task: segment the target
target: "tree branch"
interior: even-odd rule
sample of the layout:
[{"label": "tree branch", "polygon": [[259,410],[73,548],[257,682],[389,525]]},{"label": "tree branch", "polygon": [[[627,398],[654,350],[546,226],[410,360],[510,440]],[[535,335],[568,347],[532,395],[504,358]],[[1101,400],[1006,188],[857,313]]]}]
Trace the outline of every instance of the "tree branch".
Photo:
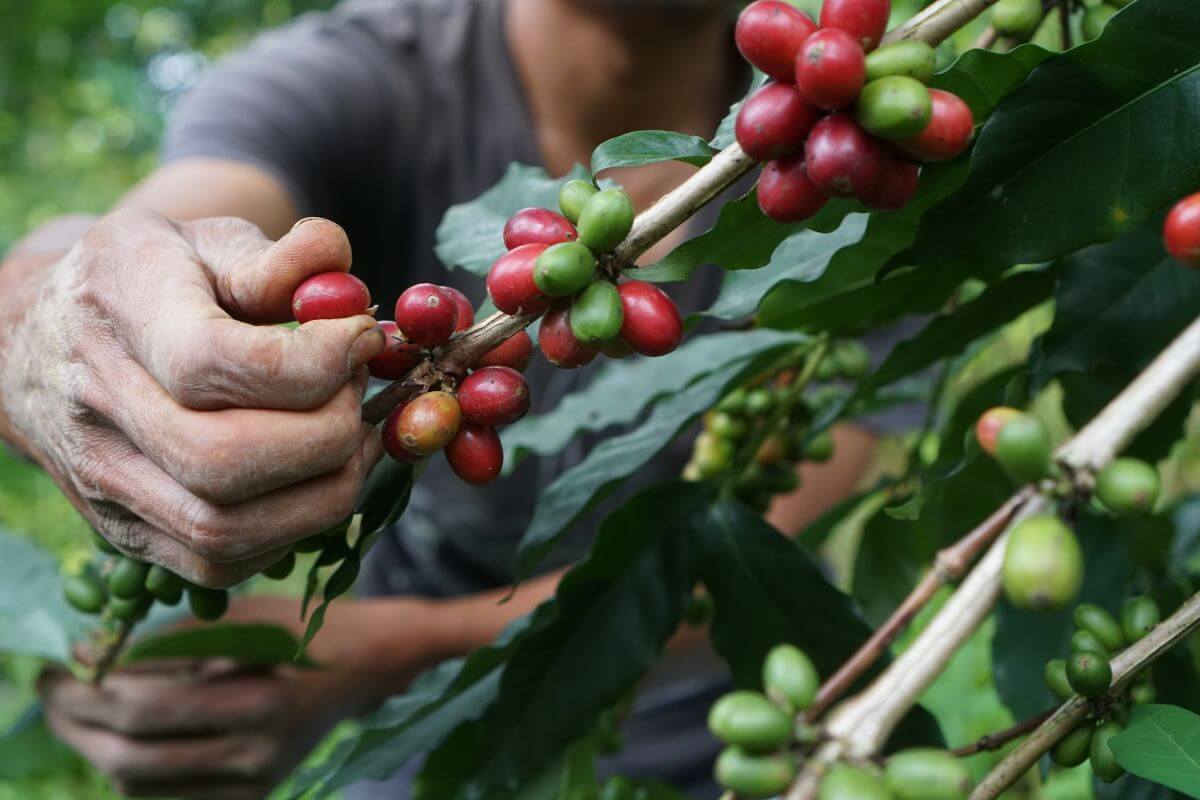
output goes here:
[{"label": "tree branch", "polygon": [[1028,734],[1036,729],[1056,712],[1058,708],[1051,708],[1029,719],[1003,730],[982,737],[973,743],[950,751],[955,757],[967,757],[982,752],[998,750],[1014,740]]}]

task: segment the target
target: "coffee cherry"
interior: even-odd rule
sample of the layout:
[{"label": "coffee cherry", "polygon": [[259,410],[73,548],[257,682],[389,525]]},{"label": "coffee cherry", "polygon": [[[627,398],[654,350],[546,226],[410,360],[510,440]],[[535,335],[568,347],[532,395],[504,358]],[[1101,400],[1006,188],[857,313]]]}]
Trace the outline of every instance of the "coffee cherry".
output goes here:
[{"label": "coffee cherry", "polygon": [[895,800],[967,800],[974,784],[970,771],[965,762],[945,750],[933,748],[917,748],[898,752],[887,759],[885,770],[885,780]]},{"label": "coffee cherry", "polygon": [[421,346],[404,340],[397,324],[392,321],[380,321],[379,326],[385,336],[387,343],[384,350],[375,358],[368,362],[369,373],[374,377],[387,380],[399,380],[420,363],[422,356]]},{"label": "coffee cherry", "polygon": [[948,160],[962,153],[967,147],[973,134],[974,120],[971,110],[963,100],[952,93],[937,89],[930,89],[931,115],[929,122],[917,136],[897,142],[899,149],[917,160],[929,162]]},{"label": "coffee cherry", "polygon": [[68,604],[80,612],[90,614],[99,614],[104,608],[108,597],[104,583],[92,569],[86,569],[81,573],[64,577],[63,584],[63,595]]},{"label": "coffee cherry", "polygon": [[1117,13],[1117,9],[1104,3],[1085,10],[1082,21],[1082,32],[1085,39],[1090,40],[1098,38],[1103,32],[1109,21]]},{"label": "coffee cherry", "polygon": [[113,619],[124,622],[133,623],[141,620],[147,615],[153,604],[153,599],[147,593],[131,599],[111,597],[106,606],[106,613]]},{"label": "coffee cherry", "polygon": [[892,800],[892,795],[883,779],[867,770],[841,763],[831,766],[822,781],[817,800]]},{"label": "coffee cherry", "polygon": [[1051,759],[1060,766],[1069,768],[1080,765],[1089,757],[1091,740],[1094,732],[1093,722],[1085,721],[1077,728],[1063,738],[1051,751]]},{"label": "coffee cherry", "polygon": [[528,244],[541,244],[550,245],[562,242],[575,241],[579,235],[575,227],[568,218],[549,209],[531,207],[519,210],[508,219],[503,230],[504,245],[509,250]]},{"label": "coffee cherry", "polygon": [[1100,697],[1107,692],[1112,680],[1111,664],[1105,655],[1091,652],[1081,652],[1073,655],[1066,663],[1067,676],[1071,686],[1078,694],[1090,698]]},{"label": "coffee cherry", "polygon": [[[390,412],[383,425],[381,432],[381,441],[385,451],[389,456],[398,461],[408,463],[416,463],[423,457],[408,450],[401,439],[399,424],[405,406],[399,406]],[[319,535],[311,538],[317,546],[312,549],[305,549],[305,545],[311,540],[307,539],[294,546],[298,553],[315,552],[323,547],[325,536]]]},{"label": "coffee cherry", "polygon": [[1047,662],[1044,672],[1044,677],[1047,687],[1058,700],[1063,701],[1069,699],[1074,693],[1067,677],[1065,660],[1055,659]]},{"label": "coffee cherry", "polygon": [[784,460],[787,454],[787,439],[783,432],[778,431],[771,434],[764,439],[755,454],[754,458],[756,463],[761,466],[768,466],[776,464]]},{"label": "coffee cherry", "polygon": [[1112,783],[1125,774],[1125,770],[1118,762],[1109,745],[1110,740],[1124,731],[1123,725],[1115,721],[1109,721],[1100,725],[1093,734],[1089,749],[1089,756],[1093,773],[1098,779],[1106,783]]},{"label": "coffee cherry", "polygon": [[785,81],[792,81],[796,55],[804,41],[816,31],[816,25],[807,15],[783,0],[756,0],[740,12],[735,30],[735,41],[739,51],[748,62],[774,78]]},{"label": "coffee cherry", "polygon": [[318,319],[338,319],[366,313],[371,305],[370,291],[360,279],[347,273],[334,271],[315,275],[305,280],[294,292],[292,300],[293,317],[300,323]]},{"label": "coffee cherry", "polygon": [[869,82],[886,76],[899,75],[910,77],[927,84],[936,70],[936,57],[934,49],[924,42],[916,40],[903,40],[880,48],[867,55],[865,63],[866,79]]},{"label": "coffee cherry", "polygon": [[290,576],[295,567],[296,561],[295,552],[289,551],[284,557],[263,569],[261,574],[272,580],[283,580]]},{"label": "coffee cherry", "polygon": [[166,605],[173,606],[180,602],[186,584],[179,576],[159,565],[152,565],[147,573],[145,581],[145,590],[158,601]]},{"label": "coffee cherry", "polygon": [[449,393],[442,391],[432,391],[416,397],[402,408],[395,423],[395,434],[406,452],[419,456],[428,456],[443,448],[456,434],[461,424],[462,416],[458,401]]},{"label": "coffee cherry", "polygon": [[467,421],[463,423],[455,437],[447,444],[444,451],[447,461],[456,475],[465,482],[472,485],[481,486],[491,483],[500,475],[503,463],[503,449],[499,438],[493,428]]},{"label": "coffee cherry", "polygon": [[710,416],[706,416],[705,422],[706,428],[715,435],[733,442],[737,442],[745,436],[749,428],[748,424],[744,419],[725,412],[714,411]]},{"label": "coffee cherry", "polygon": [[789,158],[769,162],[764,166],[758,182],[757,198],[760,209],[767,217],[780,222],[798,222],[808,219],[825,205],[827,198],[812,182],[807,173],[804,154],[800,153]]},{"label": "coffee cherry", "polygon": [[542,319],[539,328],[538,346],[549,362],[557,367],[567,369],[577,368],[592,362],[599,350],[595,347],[581,343],[572,332],[570,324],[570,302],[563,300],[553,305]]},{"label": "coffee cherry", "polygon": [[1029,42],[1053,53],[1061,52],[1063,48],[1063,38],[1062,34],[1063,28],[1061,15],[1053,13],[1045,14]]},{"label": "coffee cherry", "polygon": [[863,50],[868,52],[877,47],[886,31],[891,8],[891,0],[823,0],[819,22],[822,29],[830,28],[841,29],[852,35],[860,43]]},{"label": "coffee cherry", "polygon": [[474,322],[474,309],[469,299],[462,291],[449,286],[443,285],[438,287],[453,301],[456,311],[456,320],[453,332],[463,331],[471,327]]},{"label": "coffee cherry", "polygon": [[632,203],[624,190],[618,187],[611,187],[602,190],[589,199],[580,212],[578,225],[579,241],[595,253],[602,253],[612,249],[622,241],[631,229],[634,217],[634,209]]},{"label": "coffee cherry", "polygon": [[446,342],[454,332],[458,317],[458,309],[454,300],[439,287],[430,283],[419,283],[410,287],[403,292],[397,302],[395,310],[396,323],[405,339],[421,346],[434,346]]},{"label": "coffee cherry", "polygon": [[743,798],[768,798],[783,792],[795,778],[796,768],[794,760],[787,754],[753,755],[738,747],[728,747],[721,752],[716,761],[714,772],[717,784]]},{"label": "coffee cherry", "polygon": [[1189,267],[1200,268],[1200,191],[1177,202],[1165,219],[1163,236],[1165,246],[1170,256]]},{"label": "coffee cherry", "polygon": [[1054,515],[1037,515],[1022,520],[1013,529],[1006,547],[1003,568],[1003,586],[1008,599],[1017,607],[1030,610],[1049,610],[1062,608],[1077,595],[1083,581],[1083,557],[1078,541],[1071,529]]},{"label": "coffee cherry", "polygon": [[780,644],[771,649],[764,660],[762,680],[767,696],[793,714],[811,707],[820,683],[819,676],[815,666],[806,654],[798,648],[789,644]]},{"label": "coffee cherry", "polygon": [[844,340],[836,344],[831,354],[830,359],[843,377],[853,380],[858,380],[864,377],[871,371],[871,357],[867,348],[860,342],[853,340]]},{"label": "coffee cherry", "polygon": [[869,208],[879,210],[896,210],[905,206],[916,193],[919,183],[919,165],[885,150],[881,150],[879,177],[873,186],[867,191],[858,195],[858,199]]},{"label": "coffee cherry", "polygon": [[622,321],[619,332],[620,338],[641,355],[655,357],[665,355],[673,351],[680,343],[683,333],[683,323],[679,310],[670,297],[655,285],[647,282],[631,280],[617,286],[622,308]]},{"label": "coffee cherry", "polygon": [[824,463],[832,458],[835,448],[835,444],[831,430],[825,430],[811,439],[807,444],[805,451],[805,459],[814,463]]},{"label": "coffee cherry", "polygon": [[478,425],[495,426],[510,424],[522,418],[528,411],[530,404],[530,393],[520,373],[508,367],[485,367],[474,372],[462,381],[458,399],[463,418]]},{"label": "coffee cherry", "polygon": [[622,299],[617,287],[607,280],[600,279],[594,281],[573,299],[569,318],[572,330],[576,338],[587,345],[598,345],[615,337],[621,331],[623,320]]},{"label": "coffee cherry", "polygon": [[1010,476],[1022,483],[1037,482],[1049,476],[1052,468],[1052,443],[1048,433],[1039,420],[1034,417],[1023,414],[1011,420],[1001,428],[996,438],[996,459]]},{"label": "coffee cherry", "polygon": [[1043,8],[1041,0],[997,0],[991,11],[991,19],[992,25],[998,34],[1023,38],[1029,36],[1037,27],[1043,16]]},{"label": "coffee cherry", "polygon": [[1021,416],[1022,412],[1017,409],[1003,406],[991,408],[981,415],[975,426],[975,436],[982,450],[990,455],[995,456],[996,450],[996,440],[1001,429],[1009,422]]},{"label": "coffee cherry", "polygon": [[717,411],[733,415],[741,415],[747,412],[746,406],[747,396],[746,390],[742,388],[738,388],[723,397],[716,406]]},{"label": "coffee cherry", "polygon": [[508,367],[522,373],[531,361],[533,350],[533,342],[528,332],[521,330],[485,354],[476,362],[475,367],[480,368],[491,366],[499,366]]},{"label": "coffee cherry", "polygon": [[756,388],[746,394],[745,412],[750,416],[755,417],[762,417],[771,412],[775,406],[775,397],[769,389],[763,388]]},{"label": "coffee cherry", "polygon": [[1121,620],[1123,634],[1130,643],[1138,641],[1157,625],[1161,622],[1161,612],[1157,604],[1152,598],[1144,596],[1139,596],[1128,599],[1122,609]]},{"label": "coffee cherry", "polygon": [[796,58],[794,79],[801,95],[810,105],[823,109],[834,110],[852,105],[858,97],[865,83],[865,57],[862,46],[849,34],[836,28],[823,28],[805,40]]},{"label": "coffee cherry", "polygon": [[554,244],[540,254],[535,261],[533,275],[534,282],[542,294],[553,297],[564,297],[573,295],[583,289],[594,279],[596,271],[596,261],[590,249],[577,242]]},{"label": "coffee cherry", "polygon": [[1160,484],[1158,474],[1154,467],[1140,460],[1131,458],[1122,458],[1114,461],[1102,469],[1096,477],[1095,495],[1104,507],[1115,514],[1123,516],[1145,514],[1152,510],[1159,494]]},{"label": "coffee cherry", "polygon": [[929,90],[921,82],[911,78],[897,75],[884,77],[870,82],[864,87],[856,108],[856,118],[861,127],[869,133],[880,138],[892,140],[909,138],[920,133],[931,119],[932,107]]},{"label": "coffee cherry", "polygon": [[100,552],[111,555],[120,555],[120,551],[115,548],[111,543],[99,534],[92,530],[91,537],[93,546]]},{"label": "coffee cherry", "polygon": [[1092,633],[1108,652],[1116,652],[1122,649],[1126,644],[1125,637],[1120,622],[1111,614],[1103,608],[1094,604],[1080,604],[1073,613],[1073,620],[1077,628]]},{"label": "coffee cherry", "polygon": [[748,98],[738,112],[735,123],[735,136],[743,151],[756,160],[765,161],[782,157],[801,151],[807,134],[819,117],[817,110],[805,101],[796,87],[788,83],[768,83]]},{"label": "coffee cherry", "polygon": [[534,280],[533,274],[536,258],[549,247],[543,244],[527,244],[514,249],[497,259],[490,268],[486,282],[489,295],[497,309],[507,314],[539,314],[547,308],[553,300],[542,295]]},{"label": "coffee cherry", "polygon": [[106,583],[110,594],[114,597],[122,599],[134,599],[143,594],[149,565],[129,558],[119,557],[115,561],[111,569],[106,576]]},{"label": "coffee cherry", "polygon": [[737,691],[725,695],[714,704],[708,716],[708,725],[712,733],[723,742],[753,752],[769,751],[783,746],[790,740],[792,727],[790,717],[761,694],[749,691]]},{"label": "coffee cherry", "polygon": [[206,588],[192,585],[187,588],[188,603],[192,614],[202,621],[215,621],[226,613],[229,603],[229,596],[226,590]]},{"label": "coffee cherry", "polygon": [[704,479],[715,477],[725,471],[731,463],[735,448],[729,440],[705,432],[699,435],[694,442],[694,449],[692,463],[695,467],[698,477]]},{"label": "coffee cherry", "polygon": [[880,176],[882,147],[847,114],[833,114],[816,123],[806,143],[806,169],[809,177],[818,189],[828,195],[843,197],[865,194],[871,190]]},{"label": "coffee cherry", "polygon": [[576,179],[565,182],[560,189],[558,199],[560,209],[567,219],[574,223],[578,221],[579,215],[583,207],[599,190],[592,182]]},{"label": "coffee cherry", "polygon": [[1109,651],[1097,636],[1089,631],[1083,630],[1077,630],[1072,634],[1069,645],[1072,653],[1093,653],[1107,656]]}]

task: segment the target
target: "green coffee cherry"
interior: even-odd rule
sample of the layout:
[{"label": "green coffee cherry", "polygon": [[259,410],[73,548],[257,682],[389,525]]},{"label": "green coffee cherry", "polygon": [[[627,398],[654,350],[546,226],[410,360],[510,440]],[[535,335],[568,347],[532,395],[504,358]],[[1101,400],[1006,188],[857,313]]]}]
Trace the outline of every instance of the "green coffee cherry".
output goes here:
[{"label": "green coffee cherry", "polygon": [[212,589],[192,585],[187,588],[188,602],[192,614],[199,619],[205,621],[215,621],[225,614],[229,604],[229,598],[227,590]]},{"label": "green coffee cherry", "polygon": [[1155,504],[1160,490],[1160,483],[1157,471],[1151,465],[1134,458],[1122,458],[1114,461],[1100,471],[1096,479],[1095,496],[1105,508],[1117,515],[1137,515],[1149,512]]},{"label": "green coffee cherry", "polygon": [[1089,631],[1083,630],[1078,630],[1072,636],[1070,642],[1070,648],[1072,653],[1081,653],[1085,652],[1098,654],[1108,656],[1110,652],[1096,635]]},{"label": "green coffee cherry", "polygon": [[763,488],[775,494],[786,494],[794,491],[800,486],[800,478],[794,466],[786,461],[782,461],[762,468],[762,476]]},{"label": "green coffee cherry", "polygon": [[1131,643],[1138,641],[1157,625],[1161,622],[1161,613],[1157,604],[1152,598],[1145,596],[1139,596],[1128,599],[1122,609],[1122,627],[1125,638]]},{"label": "green coffee cherry", "polygon": [[1108,721],[1099,726],[1095,731],[1092,737],[1089,750],[1089,754],[1093,773],[1097,778],[1106,783],[1111,783],[1124,775],[1125,771],[1117,761],[1116,757],[1110,748],[1109,741],[1115,736],[1123,732],[1124,728],[1120,723],[1113,721]]},{"label": "green coffee cherry", "polygon": [[612,187],[600,191],[590,198],[579,212],[577,224],[579,235],[578,241],[585,245],[595,253],[601,253],[609,251],[622,241],[631,229],[634,217],[634,209],[631,201],[623,189]]},{"label": "green coffee cherry", "polygon": [[1060,13],[1046,13],[1037,27],[1030,41],[1035,44],[1051,52],[1059,52],[1063,51],[1062,24]]},{"label": "green coffee cherry", "polygon": [[1043,15],[1043,9],[1041,0],[998,0],[993,7],[991,14],[992,25],[999,34],[1008,36],[1025,37],[1032,33],[1037,27]]},{"label": "green coffee cherry", "polygon": [[110,555],[120,555],[119,551],[101,535],[93,531],[92,536],[93,544],[98,551]]},{"label": "green coffee cherry", "polygon": [[909,77],[925,83],[931,79],[936,70],[936,59],[935,50],[925,42],[914,40],[905,40],[878,48],[866,56],[866,80],[870,82],[883,77],[896,75]]},{"label": "green coffee cherry", "polygon": [[572,302],[569,318],[572,332],[578,341],[590,345],[596,345],[616,337],[620,332],[623,320],[623,311],[621,297],[615,285],[607,280],[593,280]]},{"label": "green coffee cherry", "polygon": [[746,396],[746,414],[753,417],[758,417],[767,415],[774,409],[775,403],[775,397],[768,389],[762,388],[758,388],[748,392]]},{"label": "green coffee cherry", "polygon": [[1111,18],[1117,13],[1117,9],[1102,3],[1085,10],[1082,20],[1082,32],[1085,39],[1091,40],[1099,37]]},{"label": "green coffee cherry", "polygon": [[973,787],[973,779],[965,763],[947,751],[934,748],[919,748],[896,753],[887,760],[885,771],[885,780],[895,800],[966,800]]},{"label": "green coffee cherry", "polygon": [[1112,669],[1108,659],[1104,654],[1089,652],[1079,652],[1066,661],[1066,671],[1069,683],[1076,693],[1089,698],[1098,698],[1106,693],[1112,683]]},{"label": "green coffee cherry", "polygon": [[700,477],[704,479],[715,477],[728,468],[734,453],[734,446],[727,440],[707,432],[697,435],[694,445],[692,462],[696,467]]},{"label": "green coffee cherry", "polygon": [[294,552],[289,551],[285,556],[262,570],[262,574],[266,577],[273,580],[283,580],[290,576],[296,564],[296,558]]},{"label": "green coffee cherry", "polygon": [[856,118],[863,128],[879,138],[894,140],[910,138],[922,132],[928,124],[932,114],[932,102],[928,89],[917,79],[899,75],[892,75],[871,81],[863,88],[856,106]]},{"label": "green coffee cherry", "polygon": [[725,744],[737,746],[751,752],[763,752],[780,748],[790,741],[792,730],[791,718],[761,694],[749,691],[735,691],[722,697],[713,705],[708,717],[708,725],[713,734]]},{"label": "green coffee cherry", "polygon": [[1048,610],[1062,608],[1076,596],[1082,584],[1084,568],[1082,552],[1074,533],[1054,515],[1037,515],[1022,520],[1012,531],[1006,548],[1002,572],[1004,590],[1009,600],[1017,607],[1030,610]]},{"label": "green coffee cherry", "polygon": [[106,609],[107,614],[112,618],[119,621],[133,623],[141,620],[147,615],[153,603],[153,599],[147,594],[143,594],[135,598],[130,599],[115,597],[110,597]]},{"label": "green coffee cherry", "polygon": [[771,648],[764,661],[762,679],[767,696],[773,701],[792,713],[802,711],[810,707],[819,687],[820,681],[815,665],[803,651],[791,644],[781,644]]},{"label": "green coffee cherry", "polygon": [[89,614],[98,614],[103,610],[107,599],[107,592],[104,584],[95,571],[89,568],[76,575],[65,576],[63,582],[63,595],[67,602],[78,611]]},{"label": "green coffee cherry", "polygon": [[535,261],[533,273],[534,282],[542,293],[555,297],[564,297],[573,295],[587,287],[595,278],[596,264],[593,254],[587,247],[576,241],[558,243],[550,246],[539,255]]},{"label": "green coffee cherry", "polygon": [[1074,611],[1073,618],[1075,625],[1081,630],[1090,632],[1098,639],[1107,652],[1116,652],[1122,649],[1126,644],[1125,637],[1121,625],[1115,617],[1106,610],[1094,604],[1081,604]]},{"label": "green coffee cherry", "polygon": [[172,607],[181,601],[184,588],[184,581],[178,576],[160,565],[153,565],[147,573],[145,581],[145,588],[156,600]]},{"label": "green coffee cherry", "polygon": [[[871,366],[870,354],[867,348],[858,341],[847,340],[838,343],[832,354],[832,359],[836,364],[841,375],[852,380],[858,380],[864,377],[870,372]],[[915,43],[917,42],[901,42],[897,44]]]},{"label": "green coffee cherry", "polygon": [[832,354],[825,356],[818,364],[812,376],[819,381],[828,381],[836,379],[841,375],[840,366],[835,359]]},{"label": "green coffee cherry", "polygon": [[1152,680],[1147,677],[1146,679],[1140,679],[1130,687],[1129,694],[1130,701],[1134,704],[1140,705],[1154,703],[1157,698],[1157,692]]},{"label": "green coffee cherry", "polygon": [[735,442],[741,440],[746,434],[749,428],[748,424],[744,419],[725,412],[718,411],[706,420],[706,428],[715,435]]},{"label": "green coffee cherry", "polygon": [[715,775],[717,784],[741,797],[750,798],[765,798],[773,796],[785,790],[795,777],[796,769],[794,760],[788,754],[753,755],[737,747],[727,747],[718,757],[715,767]]},{"label": "green coffee cherry", "polygon": [[871,772],[845,764],[840,763],[834,765],[827,773],[822,781],[817,800],[892,800],[891,793],[883,779]]},{"label": "green coffee cherry", "polygon": [[741,415],[746,413],[746,409],[747,393],[745,389],[738,388],[728,394],[719,401],[716,407],[717,411],[732,415]]},{"label": "green coffee cherry", "polygon": [[116,559],[106,578],[106,582],[110,593],[113,597],[129,600],[135,599],[143,593],[149,568],[148,564],[124,557]]},{"label": "green coffee cherry", "polygon": [[1045,683],[1054,696],[1061,701],[1069,699],[1074,693],[1067,676],[1065,659],[1054,659],[1046,663],[1044,674]]},{"label": "green coffee cherry", "polygon": [[591,198],[600,191],[592,182],[575,179],[567,182],[559,189],[558,201],[561,212],[573,223],[578,222],[581,210]]},{"label": "green coffee cherry", "polygon": [[1022,484],[1039,481],[1049,476],[1051,471],[1052,442],[1047,431],[1040,421],[1034,417],[1022,414],[1006,423],[996,436],[996,458],[1008,474]]},{"label": "green coffee cherry", "polygon": [[824,463],[833,457],[835,446],[831,431],[825,430],[815,436],[807,442],[805,453],[805,460],[816,463]]},{"label": "green coffee cherry", "polygon": [[1089,757],[1091,740],[1094,732],[1094,727],[1090,721],[1085,721],[1077,728],[1063,738],[1051,751],[1051,758],[1058,765],[1064,767],[1074,767],[1080,765]]}]

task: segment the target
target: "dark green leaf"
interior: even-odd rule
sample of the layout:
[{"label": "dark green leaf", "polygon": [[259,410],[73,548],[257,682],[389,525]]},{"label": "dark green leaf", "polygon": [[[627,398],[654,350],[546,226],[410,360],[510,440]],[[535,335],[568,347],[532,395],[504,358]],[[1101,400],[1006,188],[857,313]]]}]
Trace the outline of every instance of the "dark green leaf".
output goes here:
[{"label": "dark green leaf", "polygon": [[89,619],[73,610],[63,598],[59,565],[52,556],[25,538],[0,530],[0,625],[0,651],[41,657],[63,663],[70,662],[72,642],[83,638],[89,627]]},{"label": "dark green leaf", "polygon": [[414,465],[385,459],[368,476],[359,498],[357,512],[362,514],[361,529],[363,535],[368,535],[392,525],[401,517],[408,504],[415,475]]},{"label": "dark green leaf", "polygon": [[608,168],[637,166],[671,160],[675,160],[695,166],[701,166],[709,161],[715,152],[711,146],[699,137],[668,131],[652,130],[626,133],[603,142],[593,152],[591,162],[592,173],[597,174]]},{"label": "dark green leaf", "polygon": [[1185,793],[1192,797],[1200,797],[1200,716],[1181,708],[1165,705],[1146,705],[1134,707],[1127,730],[1110,740],[1110,746],[1118,761],[1129,772]]},{"label": "dark green leaf", "polygon": [[316,666],[306,658],[294,662],[299,642],[291,632],[278,626],[265,624],[240,624],[222,623],[200,627],[186,628],[149,636],[134,642],[122,654],[121,662],[125,664],[158,659],[187,658],[228,658],[245,665],[262,666],[291,663],[303,666]]}]

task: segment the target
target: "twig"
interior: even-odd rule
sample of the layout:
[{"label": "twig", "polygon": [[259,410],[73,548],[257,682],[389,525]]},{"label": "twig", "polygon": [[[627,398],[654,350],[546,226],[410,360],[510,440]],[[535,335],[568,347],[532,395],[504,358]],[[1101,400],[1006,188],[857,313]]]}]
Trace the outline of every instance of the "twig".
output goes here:
[{"label": "twig", "polygon": [[99,685],[103,679],[112,669],[119,657],[133,629],[135,623],[127,621],[122,621],[112,636],[104,645],[98,658],[92,668],[88,681],[94,685]]},{"label": "twig", "polygon": [[1060,16],[1061,28],[1061,43],[1064,51],[1071,49],[1073,44],[1070,23],[1070,19],[1069,0],[1058,0],[1058,12]]},{"label": "twig", "polygon": [[932,45],[940,43],[996,2],[996,0],[938,0],[917,14],[905,23],[890,31],[883,39],[883,44],[908,39],[918,39]]},{"label": "twig", "polygon": [[1003,730],[983,736],[974,743],[952,750],[951,754],[957,757],[966,757],[982,752],[998,750],[1014,740],[1028,734],[1036,729],[1056,712],[1058,708],[1051,708],[1029,719]]},{"label": "twig", "polygon": [[990,49],[996,42],[998,38],[998,33],[993,25],[988,25],[980,34],[972,44],[972,49]]}]

